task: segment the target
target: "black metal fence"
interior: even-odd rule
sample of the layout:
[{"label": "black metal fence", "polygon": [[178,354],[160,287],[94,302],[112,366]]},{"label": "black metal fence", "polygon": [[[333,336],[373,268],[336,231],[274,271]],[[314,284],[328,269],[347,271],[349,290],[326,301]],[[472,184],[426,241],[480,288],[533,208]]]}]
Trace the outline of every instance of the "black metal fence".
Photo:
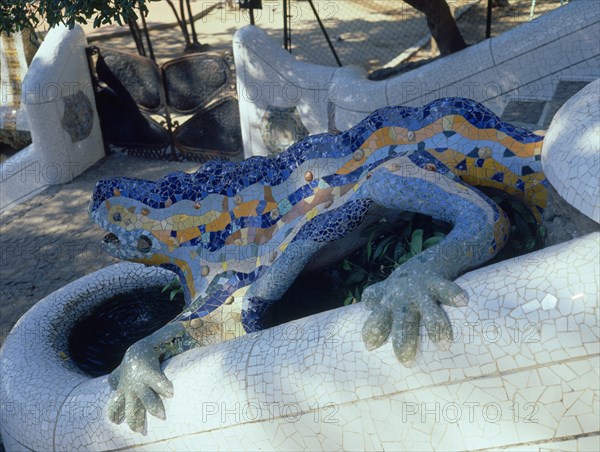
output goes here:
[{"label": "black metal fence", "polygon": [[[430,59],[438,55],[437,48],[430,35],[425,16],[402,0],[164,0],[171,8],[173,16],[182,34],[187,51],[201,51],[207,20],[218,20],[217,28],[229,30],[251,22],[265,27],[274,38],[301,60],[324,65],[358,65],[369,71],[383,67],[392,67],[404,62]],[[561,5],[568,0],[446,0],[454,16],[461,33],[468,44],[475,44],[491,36],[497,35]],[[129,24],[140,53],[152,57],[151,37],[155,31],[148,33],[145,21],[141,19],[139,23]],[[223,10],[220,14],[211,14],[208,18],[203,16],[213,8],[219,8]]]},{"label": "black metal fence", "polygon": [[[262,9],[254,12],[254,21],[260,26],[262,20],[280,15],[282,24],[278,32],[270,31],[274,37],[281,39],[282,45],[302,60],[323,65],[358,65],[370,71],[385,66],[393,66],[406,61],[432,58],[438,55],[437,48],[432,42],[424,15],[402,0],[261,0],[251,0],[252,5],[261,4]],[[447,0],[461,33],[468,44],[475,44],[491,36],[497,35],[563,4],[567,0]]]}]

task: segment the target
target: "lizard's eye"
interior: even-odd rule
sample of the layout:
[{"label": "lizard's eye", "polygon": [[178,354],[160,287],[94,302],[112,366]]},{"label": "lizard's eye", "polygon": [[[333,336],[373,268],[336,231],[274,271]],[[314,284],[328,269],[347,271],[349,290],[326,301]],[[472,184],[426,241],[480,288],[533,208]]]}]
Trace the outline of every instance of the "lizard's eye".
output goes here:
[{"label": "lizard's eye", "polygon": [[114,214],[113,215],[113,220],[117,222],[120,222],[122,218],[121,219],[121,215],[120,213],[116,213]]},{"label": "lizard's eye", "polygon": [[152,247],[152,243],[150,239],[146,236],[142,235],[139,239],[138,241],[137,248],[139,252],[145,253],[150,251]]}]

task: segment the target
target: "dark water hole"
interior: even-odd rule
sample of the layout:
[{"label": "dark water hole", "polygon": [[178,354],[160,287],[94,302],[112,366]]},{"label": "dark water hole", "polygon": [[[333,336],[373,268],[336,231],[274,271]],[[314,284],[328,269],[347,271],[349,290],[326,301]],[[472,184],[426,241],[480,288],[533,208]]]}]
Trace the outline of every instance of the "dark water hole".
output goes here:
[{"label": "dark water hole", "polygon": [[177,296],[171,302],[168,292],[161,293],[163,287],[153,287],[115,296],[107,300],[76,325],[69,338],[69,346],[70,356],[74,363],[83,371],[93,377],[101,376],[109,373],[117,367],[129,346],[152,333],[173,319],[183,310],[184,305],[183,296]]}]

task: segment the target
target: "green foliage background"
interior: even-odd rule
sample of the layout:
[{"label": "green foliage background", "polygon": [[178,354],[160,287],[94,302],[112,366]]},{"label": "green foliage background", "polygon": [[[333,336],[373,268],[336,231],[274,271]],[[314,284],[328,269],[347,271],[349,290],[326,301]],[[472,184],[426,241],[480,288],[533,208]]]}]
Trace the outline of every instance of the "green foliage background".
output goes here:
[{"label": "green foliage background", "polygon": [[87,23],[91,21],[95,27],[115,22],[121,25],[125,24],[131,19],[136,19],[140,10],[143,15],[147,13],[147,3],[154,0],[3,0],[0,4],[0,31],[9,34],[27,28],[34,28],[44,21],[49,27],[62,23],[72,28],[77,23]]}]

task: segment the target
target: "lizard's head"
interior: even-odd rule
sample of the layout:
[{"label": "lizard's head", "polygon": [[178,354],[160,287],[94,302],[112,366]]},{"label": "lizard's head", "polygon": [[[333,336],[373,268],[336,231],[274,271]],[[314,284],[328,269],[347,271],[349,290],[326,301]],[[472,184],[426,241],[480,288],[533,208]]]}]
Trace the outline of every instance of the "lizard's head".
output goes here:
[{"label": "lizard's head", "polygon": [[207,287],[208,281],[202,277],[201,269],[194,265],[197,246],[189,246],[192,238],[189,231],[199,233],[199,229],[189,225],[193,220],[191,216],[185,214],[186,206],[192,201],[186,200],[181,205],[176,203],[182,198],[186,184],[181,182],[188,176],[184,173],[173,173],[156,182],[129,178],[113,178],[99,181],[95,188],[89,208],[90,218],[107,232],[103,239],[103,247],[110,254],[120,259],[166,268],[178,274],[183,284],[186,299],[193,299]]},{"label": "lizard's head", "polygon": [[154,221],[149,218],[150,209],[132,195],[132,187],[138,192],[152,182],[125,178],[115,178],[100,181],[96,185],[89,209],[90,218],[107,232],[103,239],[102,244],[106,251],[117,258],[152,265],[160,265],[155,260],[156,255],[163,255],[168,253],[168,245],[158,240],[152,232],[152,228]]}]

